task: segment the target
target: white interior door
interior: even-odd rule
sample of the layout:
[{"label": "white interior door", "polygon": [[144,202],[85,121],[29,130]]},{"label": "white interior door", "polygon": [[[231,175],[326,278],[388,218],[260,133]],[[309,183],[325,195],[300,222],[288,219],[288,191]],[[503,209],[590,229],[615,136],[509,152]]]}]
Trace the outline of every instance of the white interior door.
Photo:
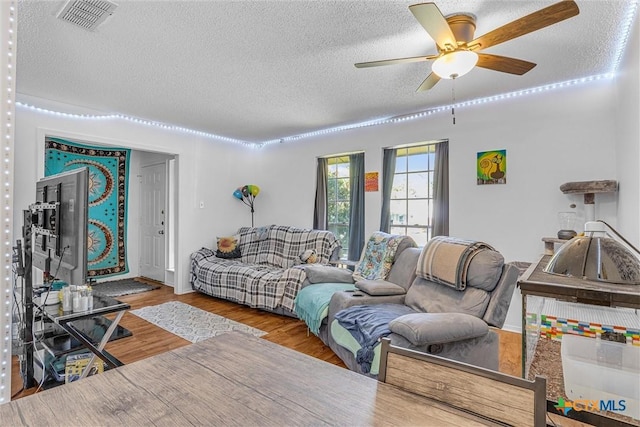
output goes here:
[{"label": "white interior door", "polygon": [[165,231],[166,167],[164,163],[141,167],[142,182],[141,187],[141,243],[140,276],[164,282],[165,278]]}]

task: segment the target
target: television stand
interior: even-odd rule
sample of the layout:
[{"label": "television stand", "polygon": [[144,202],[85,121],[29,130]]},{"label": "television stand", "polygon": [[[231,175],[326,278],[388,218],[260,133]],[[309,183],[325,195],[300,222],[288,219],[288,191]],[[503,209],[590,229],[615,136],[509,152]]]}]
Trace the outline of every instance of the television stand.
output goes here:
[{"label": "television stand", "polygon": [[[92,354],[89,350],[55,323],[50,321],[41,323],[45,326],[35,333],[39,338],[38,343],[34,346],[38,357],[34,357],[34,379],[44,389],[52,388],[65,383],[65,369],[67,356],[77,354]],[[80,330],[85,337],[96,343],[100,341],[112,322],[104,316],[96,316],[92,318],[83,319],[74,322],[76,328]],[[130,331],[118,325],[108,341],[110,342],[133,335]]]},{"label": "television stand", "polygon": [[[66,336],[54,333],[44,339],[41,343],[49,353],[55,356],[63,354],[72,350],[87,349],[93,354],[87,367],[92,367],[96,357],[105,362],[108,369],[124,365],[118,359],[103,350],[107,342],[119,333],[123,337],[131,334],[117,325],[130,305],[105,296],[93,295],[93,310],[78,312],[62,312],[61,304],[47,305],[34,304],[35,312],[41,315],[46,320],[61,328],[69,337],[69,346],[66,345]],[[111,313],[116,313],[115,319],[110,321],[102,316]],[[87,377],[89,369],[85,369],[79,378]],[[26,383],[33,383],[33,378],[26,378]],[[43,379],[45,370],[47,366],[43,366]],[[76,345],[70,346],[74,340]]]}]

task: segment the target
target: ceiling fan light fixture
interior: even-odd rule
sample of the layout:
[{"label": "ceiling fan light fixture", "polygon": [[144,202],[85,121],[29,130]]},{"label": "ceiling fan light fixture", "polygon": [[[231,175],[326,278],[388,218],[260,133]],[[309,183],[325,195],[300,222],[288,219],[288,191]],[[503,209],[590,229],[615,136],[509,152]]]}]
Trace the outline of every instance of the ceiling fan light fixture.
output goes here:
[{"label": "ceiling fan light fixture", "polygon": [[453,52],[447,53],[435,60],[432,66],[432,71],[441,78],[448,79],[454,79],[463,76],[472,70],[476,65],[478,61],[478,55],[474,52],[466,50],[459,50]]}]

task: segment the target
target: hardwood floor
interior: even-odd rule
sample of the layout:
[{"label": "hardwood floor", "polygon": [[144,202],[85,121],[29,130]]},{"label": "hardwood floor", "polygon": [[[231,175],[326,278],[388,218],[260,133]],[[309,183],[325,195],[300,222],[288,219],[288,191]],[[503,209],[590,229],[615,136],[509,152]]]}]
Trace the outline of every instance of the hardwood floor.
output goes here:
[{"label": "hardwood floor", "polygon": [[[200,293],[194,293],[183,295],[174,295],[172,287],[161,285],[159,289],[143,293],[119,297],[118,299],[131,305],[131,309],[160,304],[169,301],[179,301],[265,331],[264,339],[336,365],[344,367],[343,362],[313,334],[307,332],[306,324],[300,320],[247,307],[231,302],[210,297]],[[131,331],[134,335],[107,344],[106,350],[124,363],[129,364],[191,343],[132,314],[127,312],[123,317],[120,324]],[[500,330],[500,371],[516,376],[520,375],[521,364],[520,351],[520,334]],[[12,367],[12,395],[14,399],[33,394],[37,389],[22,390],[22,379],[19,373],[18,359],[14,355]]]}]

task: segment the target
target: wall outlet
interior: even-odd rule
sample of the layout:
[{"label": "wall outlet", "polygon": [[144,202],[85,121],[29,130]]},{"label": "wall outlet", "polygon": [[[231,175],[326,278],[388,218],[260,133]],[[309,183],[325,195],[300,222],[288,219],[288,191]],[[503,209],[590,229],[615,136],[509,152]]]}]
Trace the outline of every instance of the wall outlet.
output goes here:
[{"label": "wall outlet", "polygon": [[200,201],[199,203],[199,207],[200,209],[204,209],[205,207],[205,203],[204,201]]}]

